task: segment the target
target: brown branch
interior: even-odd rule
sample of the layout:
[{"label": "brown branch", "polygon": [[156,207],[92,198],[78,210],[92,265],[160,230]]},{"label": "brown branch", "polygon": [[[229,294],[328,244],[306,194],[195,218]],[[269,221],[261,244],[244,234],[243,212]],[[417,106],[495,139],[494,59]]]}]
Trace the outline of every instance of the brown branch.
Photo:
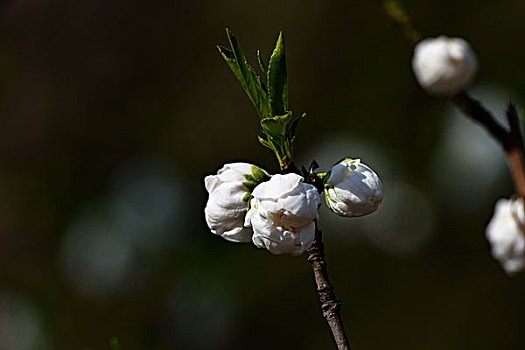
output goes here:
[{"label": "brown branch", "polygon": [[[350,350],[349,343],[344,328],[340,312],[341,310],[341,302],[336,298],[333,287],[330,283],[328,276],[327,267],[324,254],[324,244],[322,240],[322,232],[319,230],[317,221],[315,223],[315,237],[311,247],[307,250],[308,256],[308,260],[312,267],[314,274],[314,278],[319,296],[322,313],[330,328],[333,337],[336,343],[338,350]],[[302,171],[292,162],[288,162],[286,167],[282,171],[283,174],[290,173],[295,173],[304,177],[304,181],[315,186],[321,194],[323,187],[318,178],[310,174],[318,164],[314,161],[311,166],[309,171],[303,167]]]},{"label": "brown branch", "polygon": [[493,115],[484,108],[479,101],[475,100],[463,91],[451,98],[454,103],[463,113],[479,123],[499,142],[506,153],[513,179],[517,195],[522,198],[525,198],[525,169],[523,156],[524,152],[522,136],[519,124],[519,118],[516,109],[512,103],[508,105],[507,115],[510,131],[507,130],[497,122]]},{"label": "brown branch", "polygon": [[522,134],[520,127],[518,114],[514,105],[510,102],[506,113],[508,122],[510,127],[510,131],[508,135],[508,140],[507,156],[509,160],[518,197],[525,198],[525,180],[524,157],[523,159],[524,151],[524,146]]},{"label": "brown branch", "polygon": [[469,96],[466,92],[462,91],[451,98],[452,102],[462,111],[462,113],[483,125],[492,136],[499,142],[505,150],[508,150],[510,146],[509,141],[509,132],[497,122],[490,112],[489,112],[482,106],[480,102]]},{"label": "brown branch", "polygon": [[318,228],[316,223],[315,239],[311,247],[307,250],[308,256],[308,260],[312,267],[323,314],[330,328],[337,346],[338,350],[350,350],[349,343],[343,325],[342,319],[340,314],[341,306],[341,302],[336,298],[333,287],[330,283],[328,276],[326,264],[324,257],[324,245],[322,239],[322,233]]}]

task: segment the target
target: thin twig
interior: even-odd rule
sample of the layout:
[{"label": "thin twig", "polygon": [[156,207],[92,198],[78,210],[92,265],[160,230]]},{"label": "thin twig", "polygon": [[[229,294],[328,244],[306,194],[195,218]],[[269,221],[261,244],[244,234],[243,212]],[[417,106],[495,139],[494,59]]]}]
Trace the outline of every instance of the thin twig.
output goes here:
[{"label": "thin twig", "polygon": [[384,0],[384,7],[385,11],[395,24],[399,26],[403,32],[406,39],[413,44],[414,44],[421,40],[422,34],[417,28],[413,20],[407,13],[402,5],[399,0]]},{"label": "thin twig", "polygon": [[316,223],[315,239],[311,247],[307,250],[308,256],[308,260],[312,266],[323,315],[329,325],[338,349],[339,350],[350,350],[349,343],[344,328],[340,312],[341,308],[341,302],[336,298],[333,287],[330,283],[327,271],[327,265],[324,258],[324,244],[322,240],[322,233],[318,228]]},{"label": "thin twig", "polygon": [[509,133],[492,115],[492,114],[483,107],[480,102],[474,99],[464,91],[462,91],[451,98],[452,102],[462,111],[462,113],[483,125],[496,140],[501,143],[502,147],[506,150],[510,149],[509,140]]},{"label": "thin twig", "polygon": [[523,154],[524,153],[522,136],[519,124],[519,118],[516,110],[513,104],[509,104],[507,111],[507,119],[511,130],[507,130],[497,122],[494,116],[482,106],[480,102],[471,97],[464,91],[459,93],[451,98],[454,104],[467,116],[478,122],[487,129],[487,130],[501,145],[505,151],[513,178],[517,195],[522,198],[525,198],[525,178]]},{"label": "thin twig", "polygon": [[522,134],[520,127],[518,114],[514,105],[510,102],[506,113],[508,122],[510,127],[510,131],[508,136],[509,142],[509,147],[507,150],[507,156],[512,169],[513,177],[518,196],[525,199],[525,176],[524,161],[523,157],[524,153],[524,146]]}]

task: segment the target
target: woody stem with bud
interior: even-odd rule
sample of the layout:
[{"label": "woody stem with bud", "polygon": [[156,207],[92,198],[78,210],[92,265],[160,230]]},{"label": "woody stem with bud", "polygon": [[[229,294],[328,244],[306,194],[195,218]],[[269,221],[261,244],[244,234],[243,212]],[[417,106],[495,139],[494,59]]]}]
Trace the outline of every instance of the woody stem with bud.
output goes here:
[{"label": "woody stem with bud", "polygon": [[[259,142],[265,147],[274,152],[279,162],[281,175],[273,175],[278,183],[282,186],[278,179],[290,178],[291,173],[300,175],[303,182],[300,186],[291,181],[292,185],[305,191],[324,192],[323,184],[311,169],[302,171],[294,165],[293,152],[293,144],[298,127],[307,114],[294,115],[289,108],[285,52],[283,36],[281,32],[267,66],[258,51],[258,61],[260,70],[263,74],[263,78],[259,77],[255,71],[248,63],[238,41],[231,31],[227,29],[226,33],[231,48],[218,46],[219,52],[230,68],[252,102],[259,116],[263,135],[259,137]],[[340,303],[336,298],[328,277],[321,233],[315,220],[315,237],[308,250],[308,260],[312,266],[315,280],[323,314],[330,327],[333,336],[339,350],[346,350],[350,349],[346,335],[344,330],[340,313]],[[274,195],[272,191],[265,192],[270,187],[272,180],[261,184],[252,192],[254,200],[259,202],[259,207],[250,209],[246,216],[246,220],[250,222],[254,230],[254,242],[259,248],[268,244],[267,249],[276,254],[283,253],[285,248],[274,246],[275,242],[264,235],[269,233],[264,231],[267,227],[263,217],[258,214],[260,205],[264,205],[266,197]],[[294,247],[286,247],[286,252],[298,255],[303,251],[296,251]],[[264,224],[260,230],[262,234],[257,233],[259,220]],[[306,245],[301,242],[299,249]],[[316,206],[316,216],[319,202]]]},{"label": "woody stem with bud", "polygon": [[[332,334],[338,350],[350,350],[349,342],[345,331],[341,314],[341,301],[336,298],[335,292],[328,276],[327,264],[325,260],[324,249],[324,244],[322,240],[322,233],[317,222],[315,222],[315,237],[311,246],[307,251],[308,256],[307,259],[311,265],[313,270],[315,283],[319,298],[323,315],[330,328]],[[305,182],[314,185],[321,193],[323,189],[319,178],[310,174],[303,168],[302,174],[292,162],[287,169],[282,169],[283,173],[295,172],[305,177]],[[318,166],[314,160],[309,173],[313,172],[312,167]]]},{"label": "woody stem with bud", "polygon": [[324,244],[322,240],[322,233],[319,229],[316,222],[316,230],[314,242],[311,247],[307,250],[308,256],[308,260],[312,267],[323,314],[324,317],[330,328],[338,349],[341,350],[351,350],[348,341],[341,316],[341,301],[337,300],[333,287],[328,279],[327,265],[324,258]]}]

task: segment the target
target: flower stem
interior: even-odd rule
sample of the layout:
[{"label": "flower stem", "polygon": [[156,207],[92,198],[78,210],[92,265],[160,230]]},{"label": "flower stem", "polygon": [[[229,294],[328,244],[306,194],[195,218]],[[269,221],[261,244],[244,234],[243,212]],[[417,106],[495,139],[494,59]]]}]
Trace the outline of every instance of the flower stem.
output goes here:
[{"label": "flower stem", "polygon": [[337,300],[332,286],[328,278],[327,265],[324,258],[324,244],[322,240],[322,232],[320,231],[316,221],[316,229],[314,241],[311,247],[307,250],[308,256],[308,260],[312,267],[323,314],[323,315],[329,326],[337,346],[337,350],[350,350],[349,343],[344,328],[340,312],[341,308],[341,301]]}]

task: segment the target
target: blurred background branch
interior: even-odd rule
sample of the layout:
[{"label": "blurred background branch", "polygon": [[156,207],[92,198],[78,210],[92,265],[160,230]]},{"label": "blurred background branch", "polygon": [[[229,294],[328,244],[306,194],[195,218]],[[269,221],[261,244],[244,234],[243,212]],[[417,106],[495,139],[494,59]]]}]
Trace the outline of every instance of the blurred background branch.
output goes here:
[{"label": "blurred background branch", "polygon": [[[517,110],[513,104],[509,103],[506,114],[509,127],[507,131],[497,120],[481,103],[470,96],[467,92],[463,90],[451,97],[451,101],[461,110],[464,115],[471,118],[483,126],[493,138],[499,142],[506,152],[507,157],[513,177],[516,190],[516,194],[520,197],[525,198],[524,148]],[[414,21],[409,15],[406,8],[405,1],[401,0],[386,0],[383,2],[385,11],[392,21],[401,28],[407,40],[414,46],[424,38],[424,34],[417,28]]]}]

